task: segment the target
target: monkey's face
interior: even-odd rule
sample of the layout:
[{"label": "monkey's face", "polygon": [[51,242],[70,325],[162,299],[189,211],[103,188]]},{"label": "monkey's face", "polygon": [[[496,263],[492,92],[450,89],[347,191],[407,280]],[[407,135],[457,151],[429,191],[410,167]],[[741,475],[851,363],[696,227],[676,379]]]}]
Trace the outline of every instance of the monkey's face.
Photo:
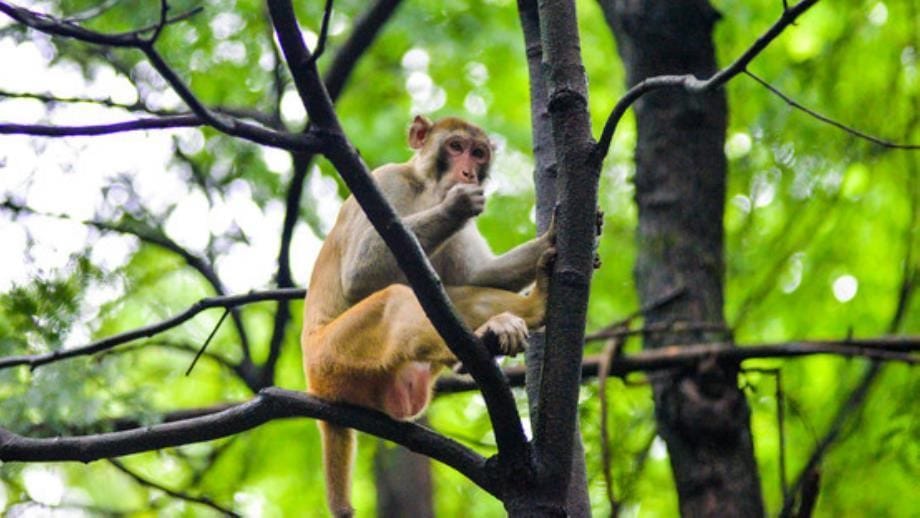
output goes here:
[{"label": "monkey's face", "polygon": [[450,186],[460,183],[474,184],[478,185],[483,183],[487,176],[491,157],[491,150],[488,143],[461,131],[456,131],[448,134],[440,143],[437,156],[437,166],[438,174],[442,182]]}]

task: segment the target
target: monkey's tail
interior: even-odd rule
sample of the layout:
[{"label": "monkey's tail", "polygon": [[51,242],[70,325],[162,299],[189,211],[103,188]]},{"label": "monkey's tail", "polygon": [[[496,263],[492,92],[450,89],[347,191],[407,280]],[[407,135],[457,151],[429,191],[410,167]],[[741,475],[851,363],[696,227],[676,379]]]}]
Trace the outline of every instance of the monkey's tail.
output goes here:
[{"label": "monkey's tail", "polygon": [[327,502],[332,515],[336,518],[349,518],[353,516],[354,511],[350,504],[351,474],[355,451],[355,434],[354,430],[333,425],[323,421],[317,421],[322,439]]}]

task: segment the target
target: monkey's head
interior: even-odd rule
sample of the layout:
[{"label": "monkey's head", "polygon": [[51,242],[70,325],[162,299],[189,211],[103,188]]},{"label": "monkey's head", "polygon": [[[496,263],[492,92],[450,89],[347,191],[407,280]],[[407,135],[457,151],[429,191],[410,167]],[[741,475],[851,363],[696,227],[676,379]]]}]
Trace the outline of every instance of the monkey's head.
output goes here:
[{"label": "monkey's head", "polygon": [[409,130],[409,146],[416,150],[416,163],[421,174],[436,181],[444,192],[452,186],[458,183],[482,184],[488,176],[492,153],[492,146],[485,132],[478,127],[459,118],[447,117],[434,123],[422,116],[416,116]]}]

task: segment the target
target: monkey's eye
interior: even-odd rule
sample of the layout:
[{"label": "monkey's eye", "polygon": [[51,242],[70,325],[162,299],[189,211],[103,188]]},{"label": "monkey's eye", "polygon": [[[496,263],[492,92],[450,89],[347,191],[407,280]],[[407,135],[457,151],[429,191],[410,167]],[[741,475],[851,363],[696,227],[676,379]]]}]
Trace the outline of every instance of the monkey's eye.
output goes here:
[{"label": "monkey's eye", "polygon": [[448,143],[449,148],[453,151],[458,152],[462,152],[463,150],[463,146],[461,142],[457,140],[453,140]]},{"label": "monkey's eye", "polygon": [[484,149],[480,147],[475,147],[472,151],[472,156],[477,159],[484,159],[486,158],[486,154]]}]

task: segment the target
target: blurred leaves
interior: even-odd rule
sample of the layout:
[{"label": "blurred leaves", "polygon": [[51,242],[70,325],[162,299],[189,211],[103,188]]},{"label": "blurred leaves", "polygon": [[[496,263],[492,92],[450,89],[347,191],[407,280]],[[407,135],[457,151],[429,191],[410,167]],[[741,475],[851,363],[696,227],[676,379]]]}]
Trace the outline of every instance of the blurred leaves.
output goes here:
[{"label": "blurred leaves", "polygon": [[[920,332],[920,302],[914,290],[920,279],[920,155],[881,149],[808,118],[742,75],[727,86],[731,118],[726,147],[730,170],[726,207],[726,317],[740,343]],[[337,105],[344,128],[370,167],[409,158],[406,135],[412,114],[461,115],[486,127],[500,144],[487,210],[477,225],[498,252],[534,235],[527,71],[514,3],[507,0],[466,0],[457,2],[410,2],[402,6],[358,65]],[[806,106],[872,134],[895,141],[920,143],[920,8],[913,0],[828,0],[819,3],[750,66],[752,71]],[[215,310],[150,341],[96,358],[72,360],[30,372],[24,368],[0,371],[0,414],[4,426],[39,436],[103,429],[119,417],[152,423],[170,411],[244,399],[252,395],[234,371],[204,359],[189,378],[183,375],[192,354],[220,318]],[[148,243],[136,245],[122,265],[99,267],[87,250],[56,272],[45,272],[0,294],[0,353],[7,355],[48,351],[142,326],[177,313],[214,289],[176,254]],[[156,181],[186,187],[179,198],[153,199],[161,184],[145,185],[132,170],[120,170],[99,197],[99,216],[161,232],[188,192],[204,195],[208,218],[229,209],[231,224],[209,225],[207,245],[199,252],[217,264],[242,248],[277,257],[277,240],[253,241],[254,234],[280,235],[280,215],[291,176],[290,158],[203,129],[179,134],[167,146],[175,155]],[[126,458],[130,468],[177,489],[204,494],[244,514],[287,515],[322,508],[321,463],[315,426],[307,420],[275,422],[233,439]],[[204,11],[165,30],[156,46],[201,99],[211,105],[257,111],[300,131],[305,123],[286,71],[274,85],[275,58],[262,2],[254,0],[172,1],[171,15],[203,5]],[[920,386],[916,368],[898,365],[887,368],[862,410],[824,464],[818,516],[908,516],[920,476],[920,411],[914,400]],[[674,516],[677,506],[666,451],[655,434],[650,390],[638,379],[607,381],[615,493],[630,516]],[[588,328],[596,330],[634,311],[638,304],[632,277],[636,215],[632,197],[634,126],[629,118],[620,129],[603,173],[600,198],[606,221],[599,250],[604,266],[594,274]],[[791,480],[864,368],[860,360],[812,358],[782,362],[758,361],[755,366],[782,367],[787,409],[787,454]],[[114,75],[129,81],[128,99],[158,109],[185,109],[134,51],[110,50],[39,36],[0,26],[0,40],[34,41],[53,68],[75,68],[85,78],[85,96],[107,98],[113,93],[94,89],[96,79]],[[55,468],[69,488],[65,498],[118,512],[208,515],[207,509],[175,501],[134,483],[105,463]],[[626,83],[613,40],[594,1],[577,2],[594,125],[598,130]],[[753,412],[752,425],[768,509],[776,511],[781,503],[773,378],[751,374],[744,377]],[[105,33],[134,30],[157,21],[158,2],[66,0],[40,3],[34,9],[86,18],[81,23]],[[776,0],[720,0],[716,43],[722,64],[737,57],[782,9]],[[308,178],[295,243],[317,243],[347,191],[330,166],[321,159]],[[483,404],[471,394],[436,399],[430,411],[431,425],[488,454],[492,447]],[[435,465],[436,507],[441,515],[502,516],[501,505],[455,473]],[[596,383],[583,386],[581,413],[593,508],[599,516],[609,512],[601,473]],[[304,387],[298,345],[300,304],[293,305],[275,382],[290,389]],[[266,357],[276,304],[247,305],[243,315],[257,363]],[[327,50],[318,64],[324,71],[368,2],[337,0]],[[34,499],[21,466],[0,466],[0,512]],[[354,497],[360,514],[369,514],[375,503],[370,464],[374,441],[362,440]],[[208,351],[232,363],[242,359],[239,336],[228,322],[219,330]],[[299,20],[310,44],[319,30],[323,2],[297,2]],[[242,264],[260,271],[258,288],[270,285],[274,270],[250,254]],[[294,258],[295,279],[305,284],[312,257],[306,252]],[[899,321],[893,326],[903,286],[910,286]],[[100,300],[87,296],[100,286],[117,287]]]}]

